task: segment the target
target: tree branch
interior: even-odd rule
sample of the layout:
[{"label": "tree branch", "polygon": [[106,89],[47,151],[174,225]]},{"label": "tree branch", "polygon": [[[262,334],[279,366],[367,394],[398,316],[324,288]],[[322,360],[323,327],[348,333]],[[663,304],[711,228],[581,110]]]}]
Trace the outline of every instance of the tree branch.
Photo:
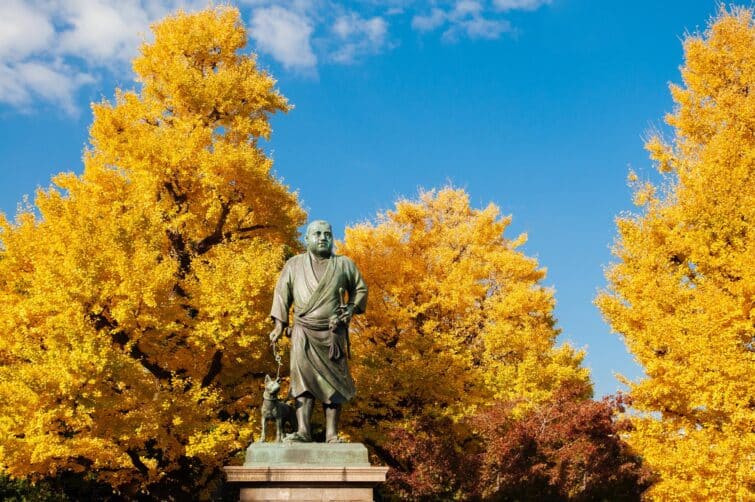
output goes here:
[{"label": "tree branch", "polygon": [[172,375],[171,371],[166,370],[154,362],[150,360],[149,356],[138,347],[138,343],[134,343],[131,348],[129,355],[133,358],[138,360],[150,373],[160,380],[168,380]]},{"label": "tree branch", "polygon": [[[107,315],[107,310],[103,308],[103,311],[97,314],[91,312],[88,316],[93,323],[96,330],[107,329],[110,333],[111,338],[123,351],[131,340],[126,332],[122,330],[118,330],[118,323]],[[138,343],[133,343],[128,353],[130,357],[139,361],[142,366],[146,369],[154,376],[160,380],[167,380],[172,376],[171,372],[163,368],[158,364],[150,360],[149,356],[139,348]]]},{"label": "tree branch", "polygon": [[270,225],[257,224],[259,225],[253,225],[245,227],[240,227],[236,230],[239,232],[249,232],[257,230],[272,228],[271,227]]},{"label": "tree branch", "polygon": [[[172,182],[165,182],[163,186],[169,194],[175,203],[183,210],[188,196],[184,193],[178,193],[175,186]],[[178,184],[176,181],[176,187]]]},{"label": "tree branch", "polygon": [[149,471],[147,467],[140,459],[138,454],[132,449],[128,449],[126,452],[131,460],[133,464],[139,471],[142,475],[146,475]]},{"label": "tree branch", "polygon": [[202,388],[209,386],[222,369],[222,356],[223,354],[221,350],[216,350],[213,356],[207,373],[203,379],[201,383]]},{"label": "tree branch", "polygon": [[166,234],[171,244],[170,256],[179,262],[179,278],[184,278],[186,273],[190,270],[191,262],[191,257],[186,245],[185,239],[181,233],[170,230],[166,230]]},{"label": "tree branch", "polygon": [[197,254],[201,255],[207,252],[213,246],[221,242],[224,236],[222,231],[232,206],[230,203],[221,203],[221,212],[218,218],[218,220],[212,233],[204,238],[195,245],[193,246]]}]

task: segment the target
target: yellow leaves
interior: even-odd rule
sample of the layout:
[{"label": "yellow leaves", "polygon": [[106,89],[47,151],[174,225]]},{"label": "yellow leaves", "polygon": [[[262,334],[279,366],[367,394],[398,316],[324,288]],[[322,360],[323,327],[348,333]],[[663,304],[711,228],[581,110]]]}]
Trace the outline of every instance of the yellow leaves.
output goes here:
[{"label": "yellow leaves", "polygon": [[596,301],[614,330],[623,335],[628,347],[645,369],[647,377],[631,385],[632,404],[641,415],[628,441],[661,477],[650,493],[657,500],[726,499],[736,494],[739,500],[752,499],[755,480],[755,411],[752,406],[755,383],[755,359],[752,344],[755,325],[749,311],[752,298],[749,285],[755,284],[755,269],[752,258],[755,247],[755,165],[752,161],[755,150],[755,102],[749,88],[755,80],[755,27],[750,10],[738,9],[722,11],[704,35],[689,37],[685,42],[684,86],[671,86],[676,108],[668,120],[677,133],[671,145],[654,136],[646,145],[661,171],[674,174],[660,197],[653,194],[655,187],[645,184],[635,195],[646,204],[644,214],[618,220],[620,239],[614,252],[620,261],[607,270],[608,288]]},{"label": "yellow leaves", "polygon": [[[649,152],[652,160],[656,161],[658,170],[661,172],[670,172],[674,170],[677,162],[670,147],[663,143],[663,142],[659,136],[655,135],[651,139],[646,142],[645,147]],[[637,180],[629,180],[633,182]]]},{"label": "yellow leaves", "polygon": [[[196,318],[195,331],[199,337],[208,337],[209,345],[222,345],[227,338],[233,336],[240,347],[247,347],[259,341],[261,334],[269,328],[270,285],[277,279],[277,271],[281,268],[283,261],[282,249],[260,239],[252,239],[245,241],[240,241],[221,248],[216,248],[211,251],[211,260],[197,264],[195,271],[197,280],[188,292],[205,306]],[[251,308],[255,305],[263,305],[269,308]]]},{"label": "yellow leaves", "polygon": [[643,458],[663,475],[662,482],[656,483],[649,492],[651,498],[659,500],[690,500],[702,498],[709,500],[752,500],[752,493],[746,488],[751,475],[748,465],[752,460],[753,445],[751,438],[739,436],[736,430],[726,426],[721,430],[705,427],[697,427],[693,424],[667,424],[649,417],[635,419],[635,427],[630,436],[630,442],[645,445],[642,450]]},{"label": "yellow leaves", "polygon": [[[54,177],[55,186],[37,194],[38,219],[31,208],[20,214],[13,225],[2,218],[0,273],[0,418],[0,463],[15,475],[82,470],[82,459],[92,464],[87,470],[115,487],[127,484],[137,490],[171,477],[188,464],[205,473],[194,480],[199,483],[252,435],[248,415],[262,397],[258,382],[249,375],[273,368],[266,337],[271,290],[286,249],[297,248],[297,229],[306,217],[294,193],[270,174],[272,162],[257,145],[258,138],[270,135],[269,114],[289,108],[269,76],[257,70],[253,56],[239,52],[247,38],[236,9],[217,7],[194,14],[180,13],[155,26],[155,42],[144,45],[135,66],[144,85],[140,91],[116,91],[116,102],[93,104],[94,121],[82,176],[65,173]],[[201,460],[178,461],[194,454]]]},{"label": "yellow leaves", "polygon": [[654,185],[649,182],[644,182],[646,183],[637,184],[633,196],[633,203],[638,206],[646,206],[652,202],[656,201],[656,189]]},{"label": "yellow leaves", "polygon": [[159,102],[165,109],[170,120],[184,115],[200,117],[228,129],[227,137],[237,144],[248,139],[260,137],[269,138],[270,128],[267,120],[259,120],[259,115],[289,109],[286,100],[272,88],[275,83],[272,77],[257,70],[254,57],[239,54],[239,50],[246,45],[246,35],[238,11],[226,6],[219,6],[196,14],[179,13],[154,26],[157,41],[152,44],[143,44],[140,50],[141,54],[134,62],[134,69],[144,84],[144,95],[147,99],[147,105],[152,107]]},{"label": "yellow leaves", "polygon": [[353,369],[360,395],[366,397],[347,412],[354,428],[364,435],[381,435],[368,424],[404,419],[422,414],[461,417],[494,398],[510,398],[533,404],[547,398],[560,382],[571,379],[588,380],[587,371],[578,367],[582,356],[570,348],[554,349],[553,292],[539,284],[546,274],[534,260],[515,250],[526,239],[525,235],[512,242],[503,235],[511,217],[500,218],[498,208],[492,204],[481,210],[470,208],[468,195],[462,190],[449,188],[421,193],[417,201],[399,200],[395,209],[377,217],[376,223],[365,223],[346,229],[345,240],[338,252],[354,258],[370,287],[371,302],[366,314],[355,319],[352,338],[355,356]]},{"label": "yellow leaves", "polygon": [[213,455],[217,455],[218,451],[236,451],[247,445],[250,431],[246,431],[244,439],[239,437],[237,428],[225,422],[220,422],[212,427],[209,431],[204,431],[198,432],[189,437],[186,449],[187,455],[201,459],[206,461],[211,460]]}]

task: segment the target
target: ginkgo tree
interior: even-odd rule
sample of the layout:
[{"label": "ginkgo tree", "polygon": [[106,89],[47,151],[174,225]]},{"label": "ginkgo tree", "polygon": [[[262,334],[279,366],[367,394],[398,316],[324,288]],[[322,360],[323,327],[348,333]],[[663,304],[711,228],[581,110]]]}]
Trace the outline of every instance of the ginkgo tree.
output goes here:
[{"label": "ginkgo tree", "polygon": [[395,208],[378,216],[377,220],[347,228],[338,252],[355,259],[370,288],[368,312],[355,318],[352,335],[354,376],[360,396],[364,396],[343,412],[354,434],[376,445],[384,441],[386,431],[406,426],[423,417],[459,420],[494,400],[515,401],[521,412],[547,400],[556,389],[569,382],[581,383],[589,394],[589,371],[581,366],[583,353],[566,344],[556,346],[558,331],[553,314],[554,303],[553,290],[542,285],[546,273],[534,259],[517,250],[526,240],[526,234],[513,239],[503,236],[511,217],[501,217],[495,204],[482,209],[471,208],[468,194],[462,189],[448,188],[420,193],[419,200],[399,200]]},{"label": "ginkgo tree", "polygon": [[645,209],[641,213],[618,218],[619,237],[614,252],[619,261],[607,270],[608,288],[596,300],[612,328],[622,336],[647,376],[630,384],[631,401],[637,413],[631,415],[635,428],[626,439],[660,477],[649,493],[657,500],[752,500],[755,496],[755,28],[752,9],[722,9],[704,33],[686,37],[682,84],[670,86],[676,109],[665,119],[675,132],[670,141],[656,135],[646,145],[666,181],[662,188],[629,175],[636,187],[635,202]]},{"label": "ginkgo tree", "polygon": [[154,42],[143,44],[133,64],[139,90],[118,90],[114,101],[94,104],[89,148],[85,151],[83,174],[58,174],[49,189],[37,192],[35,204],[20,212],[14,221],[1,220],[0,275],[0,469],[11,476],[38,478],[78,472],[123,491],[175,496],[203,485],[232,453],[247,445],[258,419],[249,412],[260,397],[259,376],[272,366],[266,342],[271,289],[284,258],[297,246],[297,229],[306,218],[294,194],[271,172],[272,163],[258,142],[271,136],[270,115],[290,108],[271,77],[258,69],[253,55],[242,52],[248,38],[237,9],[213,6],[199,13],[176,13],[153,26]]}]

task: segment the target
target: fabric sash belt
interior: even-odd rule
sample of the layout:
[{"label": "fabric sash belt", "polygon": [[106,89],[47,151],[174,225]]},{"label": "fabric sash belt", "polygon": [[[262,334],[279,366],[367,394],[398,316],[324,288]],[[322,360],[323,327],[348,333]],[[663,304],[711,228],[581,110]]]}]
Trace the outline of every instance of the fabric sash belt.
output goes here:
[{"label": "fabric sash belt", "polygon": [[344,344],[350,353],[350,344],[348,338],[348,327],[339,322],[331,322],[327,320],[314,320],[308,319],[299,315],[295,315],[295,323],[306,329],[320,332],[329,331],[328,350],[328,355],[329,359],[336,361],[342,358],[347,353],[344,349]]}]

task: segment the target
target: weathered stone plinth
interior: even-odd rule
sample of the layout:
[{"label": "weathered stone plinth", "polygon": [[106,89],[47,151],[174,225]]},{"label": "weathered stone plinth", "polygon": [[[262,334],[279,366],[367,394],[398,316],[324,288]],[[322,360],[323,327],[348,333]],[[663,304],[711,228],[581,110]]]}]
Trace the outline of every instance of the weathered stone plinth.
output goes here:
[{"label": "weathered stone plinth", "polygon": [[384,481],[388,468],[370,466],[366,447],[358,443],[329,444],[317,443],[254,443],[247,449],[245,465],[241,466],[228,466],[224,468],[228,482],[240,484],[240,501],[373,501],[373,488]]}]

